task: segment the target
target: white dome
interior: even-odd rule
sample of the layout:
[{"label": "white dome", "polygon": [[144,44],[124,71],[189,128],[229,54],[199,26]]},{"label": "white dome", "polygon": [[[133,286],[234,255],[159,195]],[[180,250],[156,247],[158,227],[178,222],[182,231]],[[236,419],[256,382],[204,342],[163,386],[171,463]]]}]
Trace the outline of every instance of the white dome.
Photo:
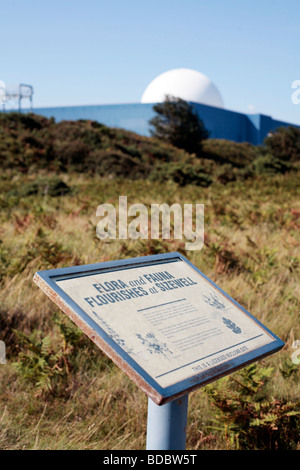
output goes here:
[{"label": "white dome", "polygon": [[144,92],[140,102],[145,103],[153,103],[164,102],[166,95],[168,95],[188,101],[207,105],[222,108],[224,107],[222,98],[218,90],[211,80],[203,74],[194,70],[184,68],[180,68],[165,72],[154,79],[148,86]]}]

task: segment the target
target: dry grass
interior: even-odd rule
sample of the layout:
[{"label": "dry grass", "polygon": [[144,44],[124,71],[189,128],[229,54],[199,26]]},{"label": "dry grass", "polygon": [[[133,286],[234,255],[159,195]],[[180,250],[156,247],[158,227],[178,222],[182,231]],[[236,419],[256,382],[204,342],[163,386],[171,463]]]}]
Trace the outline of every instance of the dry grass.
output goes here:
[{"label": "dry grass", "polygon": [[[2,174],[1,184],[4,206],[0,211],[0,258],[1,262],[0,323],[0,338],[7,342],[7,366],[0,366],[0,448],[5,449],[139,449],[145,448],[147,399],[98,349],[87,340],[83,339],[80,347],[72,357],[73,367],[65,383],[62,393],[48,393],[37,397],[34,385],[23,381],[11,364],[18,359],[20,347],[12,329],[18,329],[28,334],[34,330],[40,330],[44,336],[53,330],[53,316],[57,309],[32,282],[34,272],[41,269],[98,262],[165,251],[184,251],[184,243],[180,241],[122,240],[100,241],[95,234],[97,205],[106,202],[117,204],[119,195],[127,195],[129,205],[137,201],[149,206],[154,202],[205,203],[205,245],[200,252],[185,252],[186,256],[201,270],[286,342],[284,350],[265,361],[274,367],[275,373],[268,386],[270,396],[299,401],[299,370],[286,377],[280,372],[290,361],[293,340],[300,339],[299,311],[300,299],[299,281],[300,259],[300,197],[299,174],[294,173],[233,183],[226,186],[214,184],[208,188],[188,186],[182,189],[174,183],[161,184],[145,181],[106,180],[101,178],[67,174],[61,176],[73,191],[62,197],[36,195],[24,197],[10,196],[8,191],[22,188],[37,175]],[[226,449],[224,434],[211,428],[211,406],[205,393],[200,390],[190,395],[187,449]]]}]

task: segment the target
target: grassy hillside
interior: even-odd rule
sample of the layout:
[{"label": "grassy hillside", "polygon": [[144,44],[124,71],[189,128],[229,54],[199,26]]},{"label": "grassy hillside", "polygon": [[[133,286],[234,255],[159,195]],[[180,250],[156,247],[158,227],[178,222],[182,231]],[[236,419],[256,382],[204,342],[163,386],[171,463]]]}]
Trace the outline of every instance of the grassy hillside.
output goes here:
[{"label": "grassy hillside", "polygon": [[[278,159],[262,148],[222,141],[205,141],[203,155],[190,155],[158,141],[91,122],[56,123],[38,116],[0,115],[0,299],[0,337],[7,345],[7,365],[0,365],[0,449],[141,449],[145,447],[147,400],[143,393],[72,324],[31,281],[37,270],[97,262],[179,250],[209,277],[287,343],[281,352],[190,395],[187,440],[187,449],[300,449],[299,431],[300,403],[300,366],[292,363],[293,341],[300,340],[299,310],[300,302],[299,278],[300,264],[300,190],[297,160]],[[96,207],[107,201],[117,206],[119,195],[128,195],[128,205],[139,201],[149,207],[153,203],[205,203],[205,245],[201,251],[185,251],[184,240],[116,240],[100,241],[96,236]]]},{"label": "grassy hillside", "polygon": [[[0,116],[0,161],[2,169],[16,169],[23,173],[28,173],[44,169],[49,172],[77,172],[109,178],[121,177],[132,180],[139,179],[148,179],[154,181],[173,181],[182,186],[189,184],[200,186],[208,186],[215,181],[225,183],[237,180],[243,181],[264,173],[284,173],[291,170],[299,164],[300,154],[300,131],[285,143],[286,131],[280,141],[281,147],[279,153],[277,139],[271,139],[267,147],[257,147],[247,143],[237,143],[219,139],[209,139],[203,142],[201,155],[189,154],[157,139],[144,137],[124,130],[109,128],[94,121],[64,121],[56,124],[53,120],[31,114],[3,113]],[[296,156],[290,156],[290,147],[296,147]],[[282,148],[285,144],[287,151],[285,156]]]}]

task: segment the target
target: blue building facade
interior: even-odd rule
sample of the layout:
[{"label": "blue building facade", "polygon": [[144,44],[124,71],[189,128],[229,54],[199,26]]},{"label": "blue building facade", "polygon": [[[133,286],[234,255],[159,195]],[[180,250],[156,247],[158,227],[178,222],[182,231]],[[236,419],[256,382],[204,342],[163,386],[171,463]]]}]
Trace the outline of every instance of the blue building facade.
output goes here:
[{"label": "blue building facade", "polygon": [[[131,131],[144,136],[150,136],[150,130],[149,121],[155,114],[153,108],[154,104],[133,103],[132,104],[97,105],[42,108],[34,108],[34,113],[50,118],[53,117],[57,123],[63,120],[94,120],[104,124],[110,127],[120,128]],[[276,120],[269,116],[260,114],[251,114],[249,115],[214,107],[196,103],[191,103],[199,116],[210,133],[210,138],[225,139],[237,142],[247,142],[257,145],[261,144],[267,135],[279,127],[286,127],[291,125],[300,128],[300,126],[289,123]]]}]

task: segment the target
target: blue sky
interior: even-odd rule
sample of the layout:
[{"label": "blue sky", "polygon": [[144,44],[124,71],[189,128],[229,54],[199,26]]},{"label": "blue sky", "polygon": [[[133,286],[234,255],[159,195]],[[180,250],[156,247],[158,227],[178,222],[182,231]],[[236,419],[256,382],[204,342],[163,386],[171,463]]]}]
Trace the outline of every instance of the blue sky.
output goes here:
[{"label": "blue sky", "polygon": [[0,0],[1,25],[0,30],[0,79],[8,84],[29,83],[34,86],[34,107],[91,104],[102,104],[139,102],[146,87],[156,76],[168,70],[183,67],[194,69],[204,73],[216,84],[222,95],[226,108],[245,113],[250,111],[270,115],[274,118],[300,124],[300,106],[292,103],[292,82],[300,79],[300,2],[296,0],[148,0],[97,0],[38,0]]}]

